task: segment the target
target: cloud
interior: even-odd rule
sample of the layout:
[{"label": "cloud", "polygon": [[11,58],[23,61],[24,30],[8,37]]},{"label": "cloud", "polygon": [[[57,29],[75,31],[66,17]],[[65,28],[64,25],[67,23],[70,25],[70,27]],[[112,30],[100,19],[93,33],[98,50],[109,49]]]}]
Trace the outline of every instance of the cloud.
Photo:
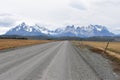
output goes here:
[{"label": "cloud", "polygon": [[[95,24],[99,24],[107,26],[112,32],[114,29],[115,28],[119,28],[120,22],[120,0],[2,0],[0,3],[0,27],[3,26],[8,27],[17,23],[17,22],[21,22],[24,21],[28,23],[34,23],[32,22],[43,24],[51,25],[49,28],[53,29],[54,28],[60,27],[65,24],[76,24],[81,26],[84,25]],[[12,15],[15,14],[17,15]],[[116,32],[115,30],[114,32]],[[10,13],[12,14],[9,14]]]},{"label": "cloud", "polygon": [[14,16],[12,14],[8,13],[2,13],[1,12],[0,17],[7,16]]},{"label": "cloud", "polygon": [[6,18],[3,18],[5,19],[0,19],[0,26],[9,27],[13,25],[14,25],[15,21],[14,20],[9,18],[10,19]]},{"label": "cloud", "polygon": [[94,1],[92,2],[96,5],[100,5],[103,6],[101,5],[106,6],[119,6],[120,4],[120,0],[97,0],[99,1]]},{"label": "cloud", "polygon": [[81,1],[77,1],[79,0],[75,1],[71,1],[70,4],[71,7],[74,8],[81,10],[86,10],[87,9],[85,4]]},{"label": "cloud", "polygon": [[5,32],[6,34],[6,30],[7,31],[11,28],[5,27],[0,27],[0,35],[4,34]]},{"label": "cloud", "polygon": [[15,24],[17,20],[14,15],[7,13],[4,13],[0,14],[0,28],[1,26],[4,27],[10,27]]}]

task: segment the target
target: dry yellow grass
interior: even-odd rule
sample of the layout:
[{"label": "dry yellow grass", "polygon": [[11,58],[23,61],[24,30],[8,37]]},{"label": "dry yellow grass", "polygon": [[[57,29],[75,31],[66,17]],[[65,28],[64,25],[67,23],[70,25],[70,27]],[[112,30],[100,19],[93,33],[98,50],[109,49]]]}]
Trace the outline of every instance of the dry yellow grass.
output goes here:
[{"label": "dry yellow grass", "polygon": [[11,48],[19,47],[24,46],[32,45],[36,44],[40,44],[50,42],[52,42],[52,40],[26,40],[12,39],[0,39],[0,50]]},{"label": "dry yellow grass", "polygon": [[[106,46],[107,42],[103,42],[91,41],[85,41],[79,42],[81,41],[76,41],[74,42],[81,43],[84,45],[86,45],[97,48],[103,48],[103,50]],[[120,53],[120,42],[110,42],[108,48],[108,50],[118,53]]]},{"label": "dry yellow grass", "polygon": [[[120,42],[110,42],[108,48],[107,49],[114,52],[120,53]],[[104,49],[106,46],[107,42],[90,42],[84,41],[83,44],[89,45],[93,47],[100,47]]]}]

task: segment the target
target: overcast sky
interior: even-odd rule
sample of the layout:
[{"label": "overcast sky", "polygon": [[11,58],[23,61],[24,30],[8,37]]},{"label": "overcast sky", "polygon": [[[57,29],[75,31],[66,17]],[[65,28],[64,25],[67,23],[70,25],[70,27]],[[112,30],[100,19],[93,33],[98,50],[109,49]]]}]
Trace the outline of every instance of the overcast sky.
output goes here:
[{"label": "overcast sky", "polygon": [[35,24],[45,25],[50,29],[54,29],[58,27],[64,27],[64,25],[71,24],[82,26],[84,25],[85,26],[91,24],[97,24],[107,26],[107,28],[111,31],[115,33],[120,33],[120,0],[0,0],[0,34],[4,32],[13,26],[24,21],[28,24],[32,25]]}]

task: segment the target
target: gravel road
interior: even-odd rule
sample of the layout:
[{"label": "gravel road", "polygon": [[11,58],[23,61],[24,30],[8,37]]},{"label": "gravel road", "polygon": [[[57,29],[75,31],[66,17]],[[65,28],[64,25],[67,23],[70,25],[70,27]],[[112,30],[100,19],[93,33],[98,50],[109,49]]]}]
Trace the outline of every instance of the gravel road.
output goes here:
[{"label": "gravel road", "polygon": [[[37,45],[29,47],[21,48],[4,52],[0,52],[0,80],[117,80],[110,67],[107,61],[102,58],[92,54],[91,56],[89,53],[89,51],[84,51],[84,52],[79,50],[68,41],[63,41],[59,42],[55,42]],[[102,59],[104,60],[101,60]]]}]

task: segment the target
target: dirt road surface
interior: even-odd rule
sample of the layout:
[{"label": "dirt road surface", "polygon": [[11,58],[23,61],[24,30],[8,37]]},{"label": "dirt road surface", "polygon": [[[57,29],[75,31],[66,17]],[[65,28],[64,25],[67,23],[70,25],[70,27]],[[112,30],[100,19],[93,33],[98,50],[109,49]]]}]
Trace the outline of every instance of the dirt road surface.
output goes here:
[{"label": "dirt road surface", "polygon": [[4,52],[0,52],[0,80],[117,80],[116,77],[112,71],[111,67],[109,65],[106,60],[100,57],[102,56],[91,55],[90,56],[89,51],[83,52],[79,50],[68,41],[62,41],[60,42],[54,42],[43,44],[17,49]]}]

